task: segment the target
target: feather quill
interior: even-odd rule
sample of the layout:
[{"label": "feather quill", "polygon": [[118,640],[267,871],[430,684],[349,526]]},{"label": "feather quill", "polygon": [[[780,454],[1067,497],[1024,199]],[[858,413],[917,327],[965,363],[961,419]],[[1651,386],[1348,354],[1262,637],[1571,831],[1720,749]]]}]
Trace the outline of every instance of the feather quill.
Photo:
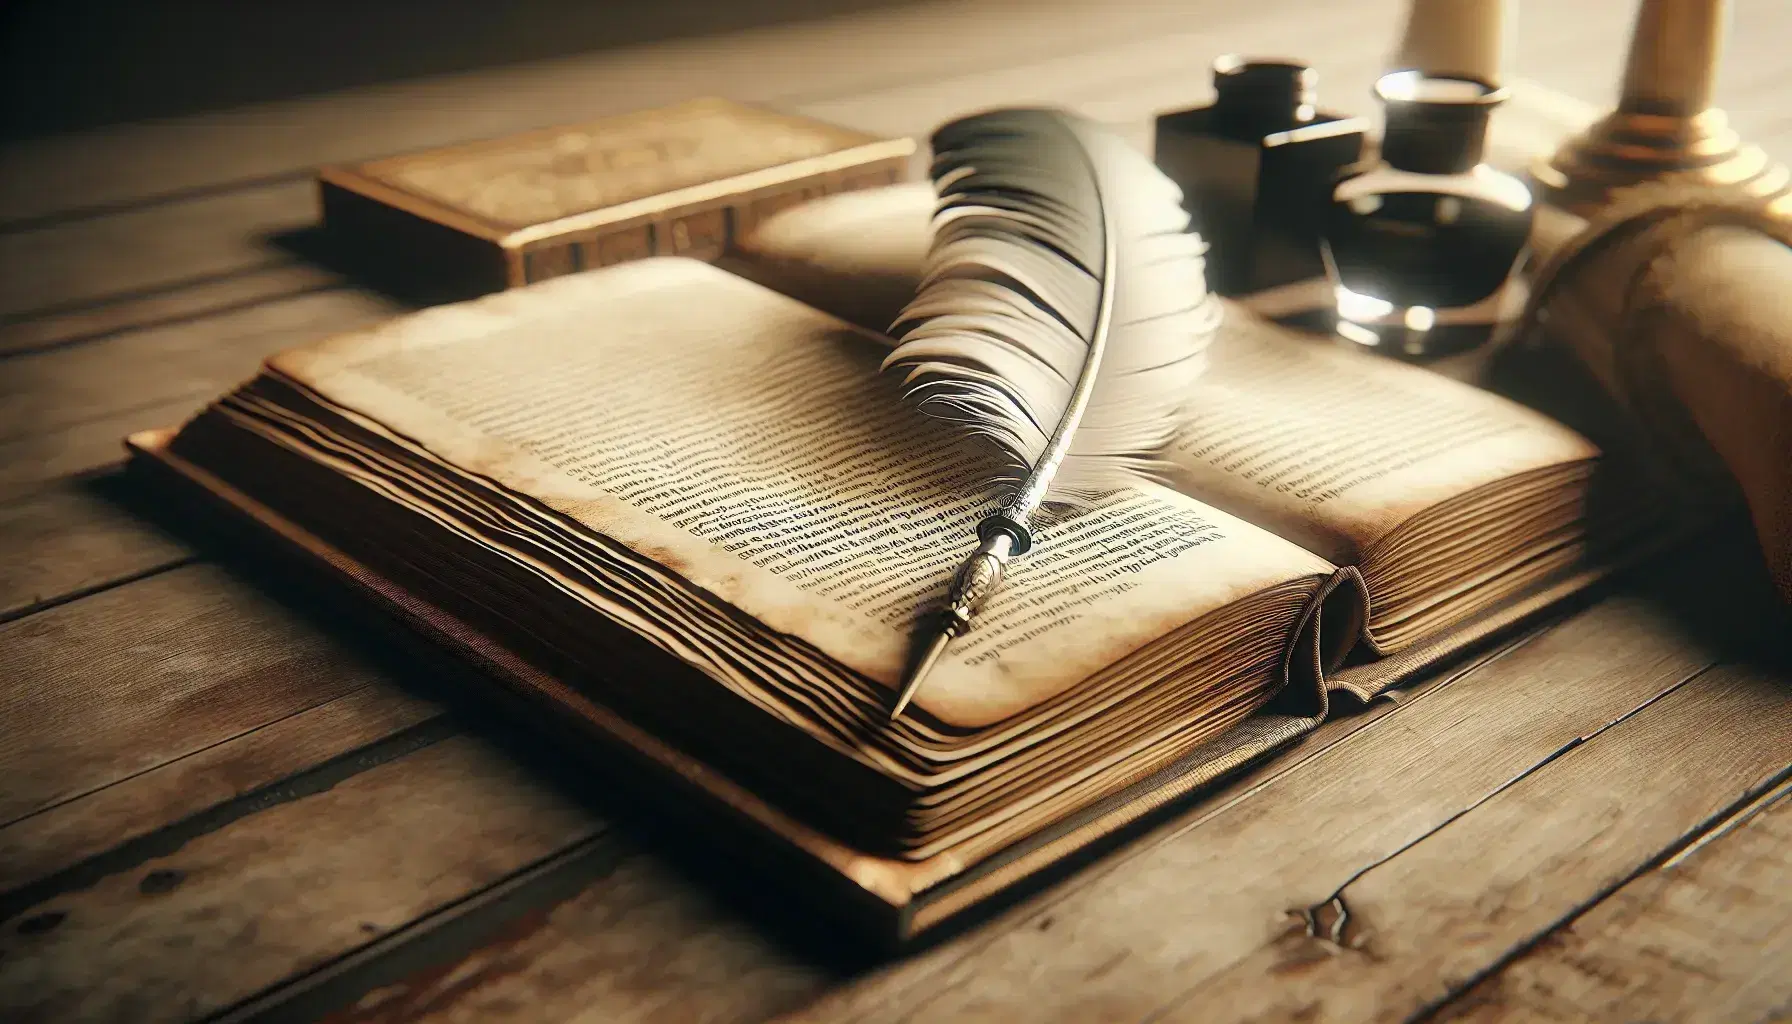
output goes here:
[{"label": "feather quill", "polygon": [[1191,231],[1178,187],[1122,141],[1089,122],[1052,110],[1010,109],[976,115],[947,124],[934,134],[932,175],[939,198],[932,244],[918,290],[891,329],[898,342],[883,368],[903,374],[903,395],[919,409],[993,443],[1006,457],[1004,480],[1016,486],[1008,502],[979,526],[980,545],[955,576],[939,628],[911,668],[891,715],[899,716],[931,667],[999,584],[1007,560],[1032,546],[1028,520],[1045,502],[1082,506],[1151,470],[1154,453],[1168,442],[1219,320],[1220,308],[1205,289],[1203,241]]}]

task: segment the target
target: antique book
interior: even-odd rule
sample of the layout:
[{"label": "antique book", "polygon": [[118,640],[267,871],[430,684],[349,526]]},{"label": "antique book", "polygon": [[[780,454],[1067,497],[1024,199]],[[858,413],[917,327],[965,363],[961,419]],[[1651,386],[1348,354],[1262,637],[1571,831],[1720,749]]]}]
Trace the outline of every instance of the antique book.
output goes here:
[{"label": "antique book", "polygon": [[1183,795],[1312,729],[1340,688],[1364,697],[1529,615],[1600,577],[1636,503],[1598,501],[1599,451],[1581,435],[1517,403],[1413,368],[1330,347],[1231,307],[1162,476],[1050,521],[974,632],[959,640],[899,721],[887,714],[916,620],[936,602],[994,492],[978,491],[993,453],[909,409],[877,368],[889,339],[704,262],[656,257],[434,309],[271,357],[259,374],[177,429],[133,436],[140,464],[207,496],[476,666],[541,721],[641,767],[673,795],[660,802],[715,824],[772,867],[790,890],[887,937],[907,938],[1079,857]]},{"label": "antique book", "polygon": [[914,141],[875,137],[808,118],[707,97],[669,106],[482,141],[321,169],[317,175],[324,227],[338,251],[352,254],[358,267],[377,268],[399,288],[425,283],[432,293],[471,296],[646,256],[675,255],[711,260],[736,236],[773,212],[816,196],[888,184],[905,177]]}]

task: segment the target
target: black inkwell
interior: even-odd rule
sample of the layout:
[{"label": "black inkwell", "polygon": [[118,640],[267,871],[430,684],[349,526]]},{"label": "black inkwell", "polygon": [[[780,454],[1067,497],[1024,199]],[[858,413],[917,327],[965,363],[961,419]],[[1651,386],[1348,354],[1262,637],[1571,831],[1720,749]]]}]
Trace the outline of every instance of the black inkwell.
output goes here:
[{"label": "black inkwell", "polygon": [[1209,290],[1234,297],[1324,275],[1319,249],[1320,222],[1331,188],[1343,170],[1361,159],[1367,121],[1323,111],[1317,105],[1317,72],[1303,64],[1227,55],[1212,65],[1216,98],[1210,106],[1161,115],[1156,119],[1154,158],[1160,169],[1180,186],[1194,225],[1210,245],[1207,268]]}]

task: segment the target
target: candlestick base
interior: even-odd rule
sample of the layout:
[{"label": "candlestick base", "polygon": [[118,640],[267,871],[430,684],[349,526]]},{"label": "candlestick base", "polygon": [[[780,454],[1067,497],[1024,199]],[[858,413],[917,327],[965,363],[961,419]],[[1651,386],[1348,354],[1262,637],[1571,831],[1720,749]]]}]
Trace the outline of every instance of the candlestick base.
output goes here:
[{"label": "candlestick base", "polygon": [[1730,126],[1725,112],[1713,106],[1689,117],[1616,110],[1530,169],[1540,199],[1583,216],[1603,206],[1615,190],[1646,183],[1677,184],[1737,191],[1754,198],[1792,197],[1792,172],[1754,145],[1744,143]]}]

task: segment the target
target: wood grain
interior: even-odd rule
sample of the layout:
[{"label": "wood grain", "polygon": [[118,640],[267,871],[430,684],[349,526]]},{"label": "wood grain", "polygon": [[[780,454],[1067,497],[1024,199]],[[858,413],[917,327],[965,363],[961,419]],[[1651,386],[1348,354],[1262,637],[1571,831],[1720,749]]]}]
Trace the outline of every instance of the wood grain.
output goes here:
[{"label": "wood grain", "polygon": [[0,561],[0,622],[128,580],[173,567],[192,557],[189,547],[147,522],[117,500],[117,477],[83,481],[64,481],[17,500],[0,504],[0,542],[7,554]]},{"label": "wood grain", "polygon": [[1203,979],[1143,1017],[1167,1021],[1399,1021],[1440,1005],[1511,953],[1621,884],[1686,835],[1706,825],[1745,794],[1757,792],[1792,765],[1792,685],[1748,670],[1726,667],[1707,672],[1503,787],[1466,815],[1353,877],[1307,916],[1291,918],[1283,933],[1217,975]]},{"label": "wood grain", "polygon": [[1509,781],[1709,665],[1710,656],[1663,611],[1630,596],[1608,600],[1446,687],[1421,696],[1284,774],[1272,777],[1219,807],[1205,808],[1140,840],[1079,881],[978,932],[828,995],[798,1020],[986,1019],[1130,1020],[1143,1018],[1164,1001],[1284,933],[1289,912],[1323,902],[1352,877],[1437,830]]},{"label": "wood grain", "polygon": [[1433,1020],[1453,1022],[1577,1022],[1596,1018],[1649,1020],[1676,1024],[1780,1021],[1792,1017],[1792,888],[1786,881],[1792,866],[1792,783],[1784,782],[1701,836],[1696,844],[1643,873],[1457,999]]},{"label": "wood grain", "polygon": [[179,424],[214,396],[192,395],[143,406],[129,408],[50,432],[33,431],[14,438],[0,440],[0,504],[18,500],[47,487],[81,482],[70,478],[87,478],[111,472],[124,457],[123,438],[135,431]]},{"label": "wood grain", "polygon": [[189,277],[163,287],[76,303],[73,307],[0,320],[0,356],[41,351],[63,345],[100,339],[134,329],[200,322],[209,317],[230,313],[275,300],[348,286],[344,276],[300,260],[296,255],[280,262],[263,262],[269,258],[260,252],[248,268],[196,279]]},{"label": "wood grain", "polygon": [[[793,953],[775,936],[764,933],[765,911],[748,923],[709,893],[715,879],[698,882],[667,866],[663,850],[646,853],[631,848],[597,879],[556,903],[532,911],[492,935],[366,987],[361,999],[334,1004],[333,1024],[360,1022],[574,1019],[586,1004],[605,1007],[600,1019],[684,1019],[745,1020],[792,1008],[840,979],[816,962],[813,936],[804,936],[806,956]],[[1252,776],[1231,780],[1203,798],[1200,806],[1217,806],[1308,759],[1400,706],[1394,699],[1382,699],[1356,713],[1327,722],[1297,746],[1271,757]],[[328,978],[271,995],[254,1009],[277,1020],[297,1019],[291,1008],[316,1005],[315,987],[350,985],[347,979]],[[1417,685],[1402,698],[1450,684],[1458,675],[1446,674]],[[623,954],[616,946],[640,942],[663,953],[644,958]],[[1527,640],[1519,636],[1469,662],[1459,673]],[[378,973],[385,963],[348,966],[366,976]],[[398,959],[402,951],[381,952],[381,959]],[[777,903],[775,892],[758,902]]]},{"label": "wood grain", "polygon": [[550,789],[530,784],[513,764],[472,738],[456,737],[352,777],[323,792],[274,806],[192,840],[178,850],[49,901],[0,934],[0,1016],[19,1021],[77,1020],[146,1023],[191,1019],[224,1008],[305,969],[316,967],[416,918],[468,895],[602,828],[597,820]]},{"label": "wood grain", "polygon": [[193,564],[0,626],[0,721],[7,723],[0,737],[0,823],[9,823],[344,695],[378,678],[364,658],[256,589],[214,566]]},{"label": "wood grain", "polygon": [[0,827],[0,892],[17,891],[124,843],[168,827],[208,809],[249,794],[316,765],[379,742],[442,714],[439,706],[378,681],[315,706],[272,721]]},{"label": "wood grain", "polygon": [[5,361],[6,371],[0,378],[0,439],[51,433],[133,409],[189,398],[196,405],[249,378],[268,355],[301,343],[376,323],[403,308],[391,300],[358,291],[332,291],[278,300],[196,323],[151,328],[55,351],[13,357]]},{"label": "wood grain", "polygon": [[[62,321],[87,314],[81,302],[100,302],[117,316],[142,303],[137,296],[150,291],[161,306],[203,303],[203,296],[186,297],[187,290],[215,291],[220,280],[280,278],[291,272],[276,262],[293,258],[270,245],[268,238],[316,223],[316,192],[308,180],[282,180],[241,190],[213,192],[95,219],[53,224],[31,231],[0,234],[0,262],[9,256],[27,272],[0,283],[0,346],[22,347],[37,333],[35,309]],[[1143,73],[1185,84],[1178,92],[1184,97],[1206,95],[1208,72],[1188,61],[1188,52],[1218,52],[1228,44],[1270,46],[1285,42],[1290,30],[1279,19],[1230,17],[1200,30],[1112,42],[1103,48],[1029,65],[1010,49],[979,66],[925,81],[931,94],[923,99],[900,87],[893,92],[878,82],[865,92],[847,90],[821,101],[773,97],[781,107],[893,136],[924,133],[939,122],[980,105],[1028,102],[1072,103],[1082,93],[1119,78],[1136,82]],[[1361,11],[1343,11],[1302,21],[1295,41],[1316,47],[1329,36],[1365,23]],[[1377,0],[1379,20],[1389,20],[1392,4]],[[528,107],[507,107],[512,118],[527,117]],[[355,153],[357,159],[385,151]]]},{"label": "wood grain", "polygon": [[[1236,7],[1214,0],[1167,7],[1152,0],[1119,0],[1093,8],[1089,0],[1042,0],[1017,19],[1008,0],[937,0],[726,35],[702,35],[601,53],[388,84],[328,95],[20,143],[0,163],[0,223],[50,219],[61,211],[72,212],[286,176],[302,180],[314,166],[466,141],[714,94],[787,106],[873,89],[880,83],[937,79],[1001,63],[1013,65],[1233,19]],[[1299,8],[1295,0],[1268,0],[1253,6],[1259,16]]]},{"label": "wood grain", "polygon": [[[1206,60],[1223,49],[1272,48],[1320,55],[1327,99],[1352,106],[1392,34],[1400,3],[1218,5],[1056,0],[1017,18],[1004,0],[966,0],[429,80],[33,143],[0,156],[0,252],[8,269],[38,260],[0,285],[0,427],[0,541],[0,617],[90,592],[181,558],[178,545],[57,478],[114,462],[125,431],[170,423],[254,367],[255,353],[333,331],[327,320],[329,275],[295,263],[266,236],[309,222],[308,167],[714,92],[770,101],[877,131],[914,134],[971,105],[1057,100],[1117,122],[1206,97]],[[1313,994],[1303,975],[1332,978],[1343,999],[1427,1007],[1676,843],[1686,830],[1745,791],[1768,718],[1739,678],[1714,671],[1631,713],[1712,659],[1714,647],[1648,596],[1612,601],[1464,676],[1344,720],[1030,905],[824,997],[801,1016],[1026,1019],[1148,1012],[1212,985],[1245,985],[1241,1006],[1279,997],[1248,967],[1286,952],[1289,912],[1324,904],[1337,889],[1377,946],[1333,951],[1289,972],[1288,995]],[[457,738],[201,833],[176,850],[43,903],[0,929],[0,1018],[170,1020],[281,993],[294,977],[412,929],[423,939],[468,904],[589,843],[602,825],[541,780],[471,741]],[[432,718],[350,650],[215,568],[188,566],[0,625],[0,812],[25,783],[0,843],[0,890],[27,884]],[[655,855],[621,844],[578,892],[363,995],[352,1019],[753,1019],[814,997],[832,980],[714,902]],[[1606,1006],[1673,1019],[1749,1019],[1784,1011],[1784,810],[1739,826],[1674,865],[1645,872],[1474,989],[1460,1008],[1488,1019],[1586,1019]],[[1629,6],[1577,0],[1522,11],[1516,70],[1587,99],[1609,99]],[[1744,130],[1772,144],[1792,133],[1782,49],[1792,10],[1772,0],[1740,0],[1720,98]],[[1517,871],[1542,862],[1580,887],[1538,895]],[[1564,815],[1562,842],[1527,831],[1525,814]],[[1331,972],[1379,947],[1391,956],[1340,978]],[[1705,706],[1682,706],[1713,680],[1728,686]],[[1699,766],[1645,792],[1642,783],[1682,764]]]},{"label": "wood grain", "polygon": [[301,180],[246,190],[209,195],[122,212],[103,217],[49,225],[35,230],[0,233],[0,264],[9,268],[0,281],[0,318],[14,321],[54,312],[108,295],[140,293],[189,281],[198,282],[251,268],[292,261],[291,255],[274,246],[270,237],[315,223],[318,212],[314,185]]},{"label": "wood grain", "polygon": [[653,855],[608,836],[617,849],[605,852],[612,861],[598,878],[562,902],[521,915],[467,955],[441,961],[371,990],[327,1018],[333,1024],[400,1024],[404,1022],[527,1022],[582,1019],[617,1023],[668,1020],[759,1021],[799,1004],[832,981],[828,973],[773,941]]}]

